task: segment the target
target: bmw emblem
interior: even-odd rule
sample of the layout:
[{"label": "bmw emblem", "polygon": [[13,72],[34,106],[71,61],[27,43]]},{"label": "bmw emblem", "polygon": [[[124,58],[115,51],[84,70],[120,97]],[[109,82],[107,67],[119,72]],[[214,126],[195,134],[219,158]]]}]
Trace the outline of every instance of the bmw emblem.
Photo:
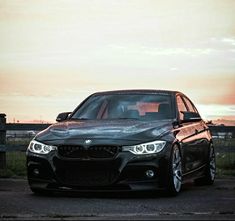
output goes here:
[{"label": "bmw emblem", "polygon": [[86,139],[84,143],[87,144],[89,144],[93,141],[89,139],[87,139],[87,141]]}]

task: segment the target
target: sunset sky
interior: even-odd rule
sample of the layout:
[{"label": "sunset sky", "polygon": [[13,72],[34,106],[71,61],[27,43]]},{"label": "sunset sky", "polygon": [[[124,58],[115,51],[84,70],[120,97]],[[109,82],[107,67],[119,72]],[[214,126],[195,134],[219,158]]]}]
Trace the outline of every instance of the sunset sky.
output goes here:
[{"label": "sunset sky", "polygon": [[204,119],[215,119],[222,118],[235,120],[235,0],[177,0],[173,1],[163,0],[39,0],[0,0],[0,113],[6,113],[8,122],[41,120],[53,122],[59,112],[72,111],[85,97],[94,92],[99,91],[119,89],[162,89],[179,90],[189,96],[196,105]]}]

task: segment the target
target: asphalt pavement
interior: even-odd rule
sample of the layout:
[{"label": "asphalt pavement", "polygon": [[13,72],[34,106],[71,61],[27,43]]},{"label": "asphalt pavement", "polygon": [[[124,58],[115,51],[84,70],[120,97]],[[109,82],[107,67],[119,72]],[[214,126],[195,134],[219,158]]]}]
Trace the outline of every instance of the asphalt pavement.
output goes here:
[{"label": "asphalt pavement", "polygon": [[145,219],[152,220],[235,220],[235,178],[217,179],[213,186],[195,186],[192,182],[184,186],[182,192],[176,197],[168,197],[161,192],[142,192],[128,193],[124,192],[108,193],[82,193],[76,194],[72,193],[66,194],[55,194],[51,196],[38,196],[33,194],[29,188],[26,180],[22,179],[0,179],[0,219],[3,220],[90,220],[141,220]]}]

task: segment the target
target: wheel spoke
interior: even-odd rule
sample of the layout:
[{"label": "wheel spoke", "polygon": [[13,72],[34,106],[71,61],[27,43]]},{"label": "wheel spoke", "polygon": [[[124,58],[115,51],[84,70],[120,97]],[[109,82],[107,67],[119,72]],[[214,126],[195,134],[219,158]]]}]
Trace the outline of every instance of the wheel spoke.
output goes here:
[{"label": "wheel spoke", "polygon": [[179,161],[173,164],[173,169],[178,169],[179,167],[180,165],[181,167],[181,161]]},{"label": "wheel spoke", "polygon": [[176,165],[179,166],[177,165],[181,162],[181,158],[177,158],[179,159],[175,162]]},{"label": "wheel spoke", "polygon": [[216,170],[215,156],[214,149],[215,148],[211,147],[210,152],[209,161],[210,159],[209,166],[211,178],[212,179],[214,179],[215,178]]},{"label": "wheel spoke", "polygon": [[210,156],[210,161],[214,161],[215,160],[215,156],[213,155],[214,156]]},{"label": "wheel spoke", "polygon": [[216,168],[214,164],[212,165],[210,165],[210,169],[216,170],[214,169]]},{"label": "wheel spoke", "polygon": [[182,174],[181,169],[182,171],[181,164],[182,166],[181,161],[181,157],[179,151],[179,149],[174,149],[172,160],[172,166],[173,178],[174,186],[177,192],[178,191],[179,191],[181,187],[182,179]]},{"label": "wheel spoke", "polygon": [[181,180],[181,175],[180,177],[178,173],[176,173],[175,176],[180,182]]}]

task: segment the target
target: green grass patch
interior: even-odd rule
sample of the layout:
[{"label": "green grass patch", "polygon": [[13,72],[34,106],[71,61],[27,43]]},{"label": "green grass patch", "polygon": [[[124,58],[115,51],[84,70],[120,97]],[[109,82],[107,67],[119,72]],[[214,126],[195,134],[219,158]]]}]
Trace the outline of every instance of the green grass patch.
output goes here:
[{"label": "green grass patch", "polygon": [[231,170],[225,169],[227,170],[223,169],[217,168],[216,175],[218,177],[222,177],[231,176],[229,177],[234,176],[235,176],[235,170]]},{"label": "green grass patch", "polygon": [[13,171],[12,171],[8,169],[0,169],[0,178],[9,178],[14,176],[14,175]]},{"label": "green grass patch", "polygon": [[217,152],[216,157],[217,175],[220,177],[221,176],[235,176],[235,153],[233,152],[224,152],[222,153],[218,153]]},{"label": "green grass patch", "polygon": [[217,168],[219,168],[225,170],[235,170],[235,153],[227,152],[229,153],[217,153],[216,156],[216,162]]},{"label": "green grass patch", "polygon": [[16,177],[20,176],[21,177],[25,177],[26,175],[26,159],[25,152],[15,151],[11,151],[13,152],[7,152],[6,155],[6,169],[1,169],[0,172],[0,177],[4,178],[11,177]]}]

